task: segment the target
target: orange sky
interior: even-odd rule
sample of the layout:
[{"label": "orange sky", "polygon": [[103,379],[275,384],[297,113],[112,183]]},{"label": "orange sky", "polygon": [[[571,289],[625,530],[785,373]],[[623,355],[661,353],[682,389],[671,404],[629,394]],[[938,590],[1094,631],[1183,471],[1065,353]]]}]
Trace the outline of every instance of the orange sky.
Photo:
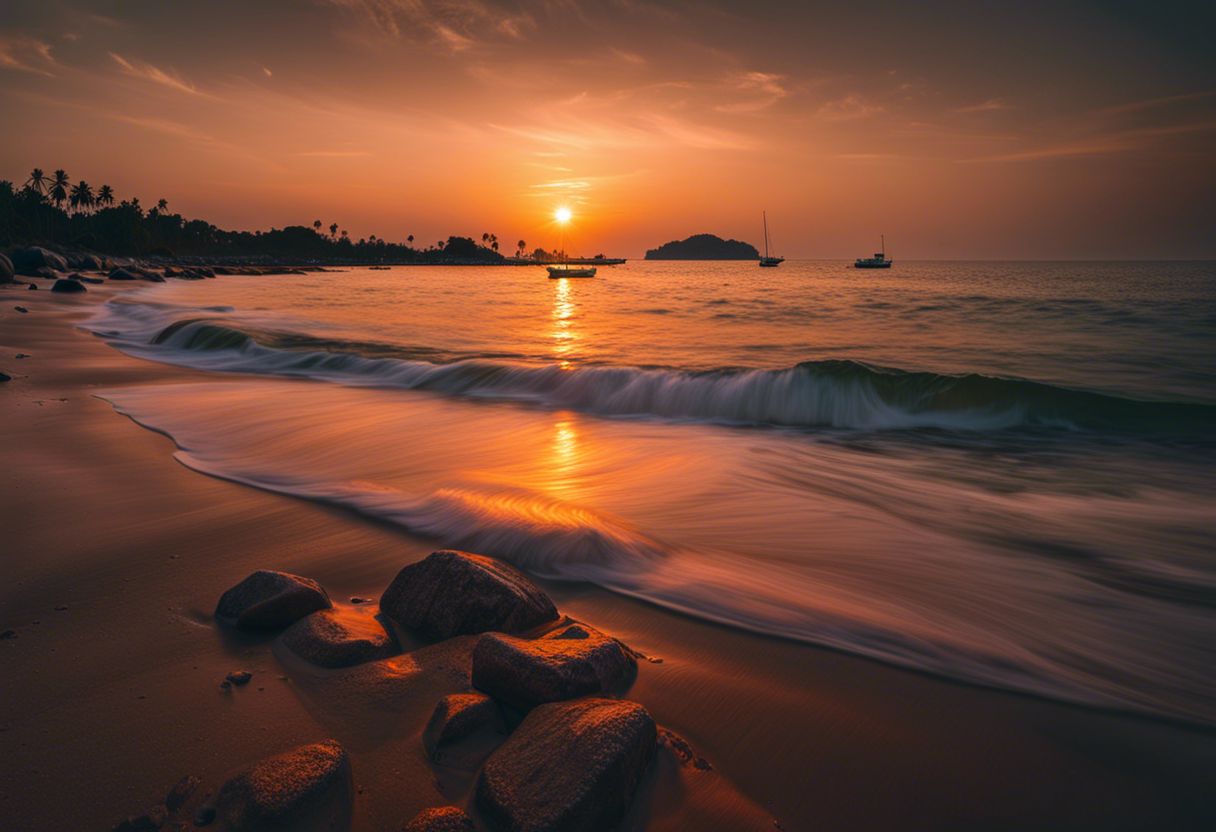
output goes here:
[{"label": "orange sky", "polygon": [[0,177],[21,182],[34,165],[114,187],[119,197],[168,198],[172,209],[233,229],[336,221],[353,235],[431,241],[454,232],[556,246],[549,215],[563,201],[577,211],[571,249],[634,256],[663,241],[705,231],[761,243],[760,212],[768,209],[777,251],[790,257],[851,257],[870,252],[883,232],[891,254],[901,258],[1216,257],[1216,52],[1207,40],[1216,28],[1215,4],[1109,2],[995,3],[960,2],[882,3],[669,3],[638,0],[291,0],[164,2],[5,0],[0,23],[0,107],[8,116],[0,149]]}]

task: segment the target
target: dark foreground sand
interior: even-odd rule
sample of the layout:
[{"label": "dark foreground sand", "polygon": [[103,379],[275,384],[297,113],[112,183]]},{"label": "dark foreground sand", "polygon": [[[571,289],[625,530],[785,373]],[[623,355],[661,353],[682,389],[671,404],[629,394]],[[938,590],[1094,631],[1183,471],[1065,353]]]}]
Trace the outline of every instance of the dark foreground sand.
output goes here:
[{"label": "dark foreground sand", "polygon": [[[380,711],[309,680],[276,658],[267,639],[238,639],[216,627],[210,615],[220,593],[260,566],[294,572],[320,580],[335,600],[380,594],[398,570],[440,545],[324,508],[208,478],[174,463],[172,442],[123,418],[91,393],[101,388],[182,380],[199,374],[128,358],[72,325],[117,288],[89,286],[88,295],[52,295],[43,281],[39,292],[0,285],[0,369],[15,378],[0,386],[0,527],[3,531],[0,630],[14,629],[17,637],[0,640],[0,828],[7,830],[101,829],[158,801],[182,775],[194,774],[212,791],[236,768],[293,746],[334,736],[348,749],[357,787],[353,827],[360,830],[396,829],[421,808],[459,801],[469,777],[431,767],[418,738],[435,698],[398,711]],[[745,634],[684,618],[586,586],[545,584],[561,610],[614,634],[663,664],[643,663],[629,697],[644,704],[659,723],[684,735],[722,776],[696,795],[697,784],[664,769],[654,773],[626,827],[657,829],[731,828],[763,813],[786,829],[1213,829],[1216,821],[1216,734],[963,686],[810,647]],[[218,682],[237,667],[254,671],[250,685],[223,693]]]}]

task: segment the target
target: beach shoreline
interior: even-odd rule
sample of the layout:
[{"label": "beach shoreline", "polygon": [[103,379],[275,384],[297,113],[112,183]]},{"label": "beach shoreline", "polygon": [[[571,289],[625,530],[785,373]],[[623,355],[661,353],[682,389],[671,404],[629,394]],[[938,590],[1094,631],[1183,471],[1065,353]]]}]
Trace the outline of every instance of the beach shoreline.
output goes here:
[{"label": "beach shoreline", "polygon": [[[213,375],[130,358],[77,327],[98,303],[126,289],[107,283],[70,296],[0,285],[0,368],[14,378],[0,387],[6,442],[1,523],[12,530],[0,606],[0,628],[16,632],[4,642],[2,734],[5,772],[0,811],[16,829],[103,828],[159,799],[180,776],[194,774],[213,790],[230,770],[290,747],[335,736],[349,748],[357,786],[353,829],[395,828],[422,808],[448,802],[415,739],[420,726],[398,726],[380,739],[366,714],[345,718],[302,693],[264,640],[234,639],[215,626],[210,614],[220,593],[257,568],[281,569],[317,579],[335,599],[379,596],[399,568],[442,546],[320,506],[206,477],[173,462],[173,442],[121,416],[95,394],[106,389],[208,379]],[[585,585],[542,583],[563,612],[596,625],[663,664],[642,663],[628,697],[645,705],[659,723],[681,733],[750,801],[768,811],[784,828],[1201,829],[1216,821],[1210,799],[1216,750],[1209,732],[960,685],[814,647],[744,633],[680,616]],[[254,683],[240,692],[222,693],[217,684],[237,666],[254,671]],[[679,819],[658,809],[630,820],[648,828],[678,828]]]}]

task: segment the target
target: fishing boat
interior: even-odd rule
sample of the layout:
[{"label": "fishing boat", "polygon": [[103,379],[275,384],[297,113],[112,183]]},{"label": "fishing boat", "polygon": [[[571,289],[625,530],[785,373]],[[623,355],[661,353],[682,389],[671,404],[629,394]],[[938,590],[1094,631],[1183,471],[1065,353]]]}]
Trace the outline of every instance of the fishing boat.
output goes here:
[{"label": "fishing boat", "polygon": [[859,258],[855,260],[854,267],[860,269],[891,268],[893,261],[885,257],[885,236],[881,237],[881,251],[874,253],[873,257],[869,258]]},{"label": "fishing boat", "polygon": [[581,278],[591,278],[595,276],[597,271],[595,267],[571,267],[567,261],[559,265],[553,265],[547,266],[548,275],[550,279]]},{"label": "fishing boat", "polygon": [[764,267],[777,267],[785,258],[776,256],[770,256],[769,251],[770,242],[768,233],[766,212],[763,212],[765,247],[765,252],[759,261],[759,266]]}]

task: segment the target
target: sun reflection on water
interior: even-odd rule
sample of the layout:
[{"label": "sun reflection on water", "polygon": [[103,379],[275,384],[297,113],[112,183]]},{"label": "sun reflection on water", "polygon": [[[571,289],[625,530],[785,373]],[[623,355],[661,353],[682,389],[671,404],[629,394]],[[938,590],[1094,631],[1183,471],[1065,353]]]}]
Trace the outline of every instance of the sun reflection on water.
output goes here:
[{"label": "sun reflection on water", "polygon": [[577,308],[572,298],[570,280],[560,279],[552,282],[554,286],[553,310],[551,314],[553,325],[551,333],[554,342],[553,351],[561,369],[574,369],[570,359],[575,351],[579,335],[574,328],[574,318]]}]

